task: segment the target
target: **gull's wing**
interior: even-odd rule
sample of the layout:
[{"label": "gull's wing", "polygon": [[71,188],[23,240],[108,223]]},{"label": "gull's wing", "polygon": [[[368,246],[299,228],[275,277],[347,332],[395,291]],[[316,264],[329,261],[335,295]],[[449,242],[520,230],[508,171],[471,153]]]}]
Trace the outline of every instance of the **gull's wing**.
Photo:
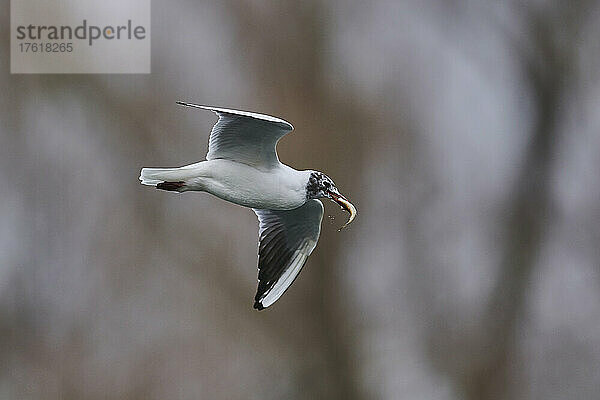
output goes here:
[{"label": "gull's wing", "polygon": [[287,290],[299,273],[318,241],[323,213],[323,206],[321,202],[313,199],[308,201],[302,206],[293,210],[278,211],[272,210],[254,209],[259,221],[258,279],[259,281],[258,288],[255,298],[254,308],[261,310],[271,305]]},{"label": "gull's wing", "polygon": [[293,130],[293,126],[284,120],[271,116],[243,111],[199,105],[181,102],[176,102],[181,105],[213,111],[218,115],[219,119],[212,129],[210,136],[208,152],[206,156],[206,160],[221,159],[226,159],[261,168],[271,168],[278,164],[279,160],[276,151],[276,145],[280,138]]}]

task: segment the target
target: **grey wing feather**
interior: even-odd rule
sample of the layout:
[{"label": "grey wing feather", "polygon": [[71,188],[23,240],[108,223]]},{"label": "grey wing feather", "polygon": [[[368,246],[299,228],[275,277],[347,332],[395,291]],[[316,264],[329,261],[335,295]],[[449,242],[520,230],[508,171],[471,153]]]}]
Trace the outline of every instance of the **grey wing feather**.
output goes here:
[{"label": "grey wing feather", "polygon": [[267,115],[236,110],[179,102],[181,105],[213,111],[218,115],[219,119],[211,131],[209,142],[209,148],[206,158],[207,160],[220,159],[226,159],[261,168],[271,168],[278,164],[279,160],[276,151],[276,145],[280,138],[293,130],[293,125],[281,119]]},{"label": "grey wing feather", "polygon": [[259,282],[254,304],[254,308],[261,310],[273,304],[290,286],[298,275],[308,257],[316,246],[320,234],[320,230],[323,213],[323,204],[318,200],[309,200],[302,206],[293,210],[279,211],[253,209],[259,220],[258,278]]}]

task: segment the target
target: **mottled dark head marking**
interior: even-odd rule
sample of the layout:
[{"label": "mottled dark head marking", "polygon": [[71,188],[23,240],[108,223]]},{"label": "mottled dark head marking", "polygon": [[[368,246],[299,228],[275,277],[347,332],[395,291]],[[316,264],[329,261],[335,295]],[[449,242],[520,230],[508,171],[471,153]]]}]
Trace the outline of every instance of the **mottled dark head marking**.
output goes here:
[{"label": "mottled dark head marking", "polygon": [[340,230],[352,222],[357,214],[356,207],[349,202],[339,191],[331,179],[323,173],[316,171],[310,171],[309,179],[306,185],[306,196],[307,200],[323,198],[328,198],[337,203],[343,209],[349,212],[350,216],[348,222],[340,228]]},{"label": "mottled dark head marking", "polygon": [[326,197],[330,197],[329,192],[339,193],[335,185],[331,179],[326,175],[320,172],[316,171],[312,171],[309,178],[306,189],[306,193],[307,199],[316,199]]}]

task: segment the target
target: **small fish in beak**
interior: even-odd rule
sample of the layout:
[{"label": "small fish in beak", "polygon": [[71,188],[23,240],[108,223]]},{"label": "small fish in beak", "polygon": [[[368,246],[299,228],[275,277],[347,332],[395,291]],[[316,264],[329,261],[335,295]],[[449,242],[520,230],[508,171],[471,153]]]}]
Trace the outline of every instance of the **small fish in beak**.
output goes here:
[{"label": "small fish in beak", "polygon": [[350,216],[347,222],[337,230],[340,231],[347,226],[354,220],[356,215],[357,215],[357,211],[354,205],[347,200],[344,196],[340,194],[335,192],[329,191],[328,193],[333,200],[339,204],[342,208],[350,213]]}]

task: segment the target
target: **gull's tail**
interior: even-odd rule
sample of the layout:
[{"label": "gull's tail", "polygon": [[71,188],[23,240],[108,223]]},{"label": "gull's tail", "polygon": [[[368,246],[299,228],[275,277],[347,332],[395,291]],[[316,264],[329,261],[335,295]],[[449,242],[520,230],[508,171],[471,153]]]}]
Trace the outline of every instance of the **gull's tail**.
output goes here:
[{"label": "gull's tail", "polygon": [[159,189],[171,191],[183,191],[185,184],[184,179],[187,175],[179,168],[142,168],[139,179],[143,185],[154,186]]}]

